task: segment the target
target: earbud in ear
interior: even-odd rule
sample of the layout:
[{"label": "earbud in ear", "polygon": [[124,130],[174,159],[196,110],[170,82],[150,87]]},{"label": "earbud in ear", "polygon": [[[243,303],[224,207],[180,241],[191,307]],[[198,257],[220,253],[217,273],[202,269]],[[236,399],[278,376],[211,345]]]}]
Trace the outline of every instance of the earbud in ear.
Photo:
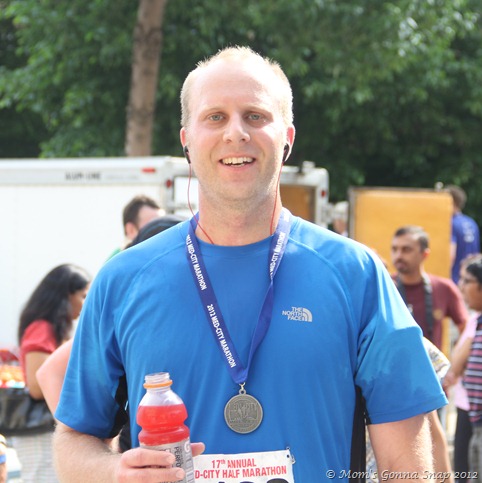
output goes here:
[{"label": "earbud in ear", "polygon": [[286,161],[288,157],[290,148],[289,144],[285,144],[284,148],[283,152],[284,151],[282,162],[284,164]]},{"label": "earbud in ear", "polygon": [[189,151],[187,146],[184,146],[183,150],[184,154],[184,156],[185,156],[188,163],[191,164],[191,161],[189,155]]}]

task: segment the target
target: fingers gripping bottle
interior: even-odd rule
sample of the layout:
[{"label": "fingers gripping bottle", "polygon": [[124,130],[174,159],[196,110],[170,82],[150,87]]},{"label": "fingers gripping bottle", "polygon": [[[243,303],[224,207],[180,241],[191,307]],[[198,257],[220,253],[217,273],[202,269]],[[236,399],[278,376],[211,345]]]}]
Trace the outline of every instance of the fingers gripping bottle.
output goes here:
[{"label": "fingers gripping bottle", "polygon": [[183,468],[187,474],[181,483],[195,483],[193,461],[191,450],[189,429],[184,423],[187,417],[187,410],[181,398],[171,390],[172,381],[169,374],[161,372],[144,376],[146,392],[139,405],[137,413],[137,422],[142,428],[139,434],[139,441],[141,446],[147,447],[158,450],[169,451],[174,455],[176,460],[173,466]]}]

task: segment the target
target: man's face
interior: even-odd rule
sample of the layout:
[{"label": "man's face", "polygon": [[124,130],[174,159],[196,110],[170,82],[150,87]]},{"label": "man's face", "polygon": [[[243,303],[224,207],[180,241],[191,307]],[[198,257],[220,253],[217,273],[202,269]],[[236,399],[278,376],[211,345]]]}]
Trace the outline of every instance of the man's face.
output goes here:
[{"label": "man's face", "polygon": [[136,226],[139,231],[142,228],[148,223],[155,219],[160,218],[160,210],[144,204],[138,213]]},{"label": "man's face", "polygon": [[394,266],[398,273],[405,274],[411,274],[419,271],[422,264],[427,255],[427,251],[423,251],[419,241],[416,236],[410,234],[406,234],[396,237],[394,237],[392,241],[391,252],[391,258]]},{"label": "man's face", "polygon": [[151,221],[160,217],[161,213],[159,209],[152,207],[148,205],[144,205],[139,209],[136,221],[137,223],[129,222],[124,226],[125,230],[126,238],[131,241],[136,237],[139,232],[139,230]]},{"label": "man's face", "polygon": [[281,168],[283,148],[286,143],[292,145],[294,138],[294,127],[286,125],[282,117],[277,90],[279,81],[269,69],[251,61],[218,60],[201,71],[193,84],[189,97],[190,122],[181,132],[181,143],[188,146],[193,168],[199,181],[200,203],[207,200],[213,207],[221,203],[239,205],[250,203],[259,204],[274,196],[278,173]]}]

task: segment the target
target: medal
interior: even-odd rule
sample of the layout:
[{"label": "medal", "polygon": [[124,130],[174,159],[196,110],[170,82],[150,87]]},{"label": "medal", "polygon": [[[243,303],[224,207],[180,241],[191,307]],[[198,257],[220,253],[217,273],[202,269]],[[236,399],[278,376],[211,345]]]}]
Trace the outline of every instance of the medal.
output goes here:
[{"label": "medal", "polygon": [[245,434],[255,431],[259,426],[263,418],[263,410],[261,405],[257,399],[252,396],[247,394],[243,383],[238,395],[236,395],[229,400],[226,405],[224,411],[224,415],[226,423],[230,429],[238,433]]},{"label": "medal", "polygon": [[272,316],[274,293],[273,281],[287,245],[291,223],[291,214],[284,208],[281,213],[274,235],[270,243],[268,272],[270,277],[270,282],[252,338],[248,359],[246,367],[242,363],[231,338],[217,301],[215,293],[206,269],[201,251],[195,235],[197,220],[196,215],[191,219],[188,234],[186,238],[186,255],[209,325],[227,368],[233,381],[241,386],[238,394],[230,399],[225,406],[224,415],[226,423],[231,430],[241,434],[247,434],[256,430],[262,422],[263,416],[263,409],[259,401],[251,395],[246,394],[245,385],[253,356],[268,330]]}]

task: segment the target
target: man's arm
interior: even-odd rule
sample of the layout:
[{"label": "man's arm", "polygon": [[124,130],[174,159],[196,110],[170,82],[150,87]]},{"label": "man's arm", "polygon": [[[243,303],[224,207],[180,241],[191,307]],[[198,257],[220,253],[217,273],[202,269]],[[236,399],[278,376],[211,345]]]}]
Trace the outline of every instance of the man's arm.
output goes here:
[{"label": "man's arm", "polygon": [[440,421],[437,411],[436,410],[428,413],[427,417],[430,423],[430,429],[433,446],[434,466],[435,472],[438,476],[436,480],[439,483],[454,483],[454,478],[452,472],[448,445],[444,430]]},{"label": "man's arm", "polygon": [[[87,481],[94,481],[100,483],[125,483],[141,481],[145,483],[172,482],[178,481],[184,477],[184,471],[178,468],[171,467],[175,460],[174,456],[169,452],[140,448],[131,449],[121,454],[115,452],[101,439],[75,431],[64,424],[59,423],[54,434],[54,461],[59,480],[65,483],[83,483]],[[193,455],[199,455],[204,449],[204,444],[195,442],[192,446]]]},{"label": "man's arm", "polygon": [[405,420],[389,423],[368,425],[371,442],[377,462],[379,478],[391,482],[418,482],[422,479],[429,482],[434,481],[426,476],[433,473],[433,466],[432,447],[429,423],[424,415],[419,415]]}]

